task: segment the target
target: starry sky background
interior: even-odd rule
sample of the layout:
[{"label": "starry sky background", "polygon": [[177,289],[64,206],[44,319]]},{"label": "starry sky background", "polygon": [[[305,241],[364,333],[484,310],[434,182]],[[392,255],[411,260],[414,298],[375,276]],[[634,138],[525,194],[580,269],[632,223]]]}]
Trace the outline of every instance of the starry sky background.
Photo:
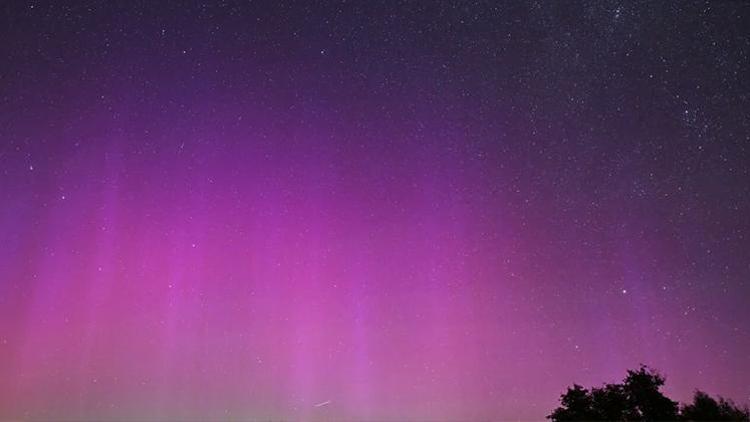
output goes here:
[{"label": "starry sky background", "polygon": [[643,362],[667,376],[666,393],[684,402],[695,388],[750,403],[750,76],[750,5],[746,2],[666,2],[318,1],[117,2],[8,1],[0,11],[0,418],[131,420],[161,419],[404,420],[540,419],[551,411],[567,385],[612,383]]}]

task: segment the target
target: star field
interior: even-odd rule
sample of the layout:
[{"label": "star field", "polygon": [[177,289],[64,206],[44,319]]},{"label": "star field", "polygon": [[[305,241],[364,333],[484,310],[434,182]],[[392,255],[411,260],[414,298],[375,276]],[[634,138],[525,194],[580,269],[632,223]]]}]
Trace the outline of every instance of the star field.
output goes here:
[{"label": "star field", "polygon": [[670,2],[318,1],[94,2],[10,1],[0,11],[0,419],[87,420],[539,420],[551,412],[565,386],[609,383],[644,362],[667,376],[666,390],[676,399],[687,400],[695,388],[750,403],[750,95],[750,5],[742,2]]}]

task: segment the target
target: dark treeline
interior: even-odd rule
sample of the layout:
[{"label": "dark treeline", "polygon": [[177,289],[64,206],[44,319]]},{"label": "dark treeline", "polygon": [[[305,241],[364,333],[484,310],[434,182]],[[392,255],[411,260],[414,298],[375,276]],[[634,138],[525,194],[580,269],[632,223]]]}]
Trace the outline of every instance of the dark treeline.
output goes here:
[{"label": "dark treeline", "polygon": [[567,390],[561,397],[561,406],[554,410],[547,418],[557,422],[606,420],[619,421],[750,421],[750,413],[747,407],[739,407],[731,401],[720,397],[716,399],[701,391],[696,391],[692,403],[680,405],[663,394],[660,390],[666,379],[651,368],[643,366],[638,370],[629,370],[623,382],[618,384],[607,384],[598,388],[586,389],[579,385],[575,385]]}]

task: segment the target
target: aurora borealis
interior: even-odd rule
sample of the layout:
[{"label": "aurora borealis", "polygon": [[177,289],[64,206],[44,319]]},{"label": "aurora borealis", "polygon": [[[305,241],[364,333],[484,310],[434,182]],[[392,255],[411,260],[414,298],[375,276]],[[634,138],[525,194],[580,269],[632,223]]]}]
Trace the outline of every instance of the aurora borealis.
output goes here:
[{"label": "aurora borealis", "polygon": [[619,379],[624,370],[648,363],[667,376],[666,390],[676,399],[687,400],[695,388],[750,403],[750,71],[750,4],[735,2],[258,1],[164,1],[12,1],[0,7],[0,420],[257,420],[458,421],[543,419],[569,384],[595,385]]}]

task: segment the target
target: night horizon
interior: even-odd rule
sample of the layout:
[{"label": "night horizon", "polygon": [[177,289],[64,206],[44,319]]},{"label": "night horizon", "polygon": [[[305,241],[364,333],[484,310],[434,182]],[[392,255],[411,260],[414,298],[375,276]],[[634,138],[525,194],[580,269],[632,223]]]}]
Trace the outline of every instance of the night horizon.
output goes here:
[{"label": "night horizon", "polygon": [[687,403],[696,389],[750,404],[750,3],[741,2],[466,2],[431,1],[227,2],[10,1],[0,8],[0,420],[263,420],[440,421],[543,420],[558,404],[562,392],[574,383],[588,387],[621,380],[626,371],[646,364],[666,376],[665,393]]}]

